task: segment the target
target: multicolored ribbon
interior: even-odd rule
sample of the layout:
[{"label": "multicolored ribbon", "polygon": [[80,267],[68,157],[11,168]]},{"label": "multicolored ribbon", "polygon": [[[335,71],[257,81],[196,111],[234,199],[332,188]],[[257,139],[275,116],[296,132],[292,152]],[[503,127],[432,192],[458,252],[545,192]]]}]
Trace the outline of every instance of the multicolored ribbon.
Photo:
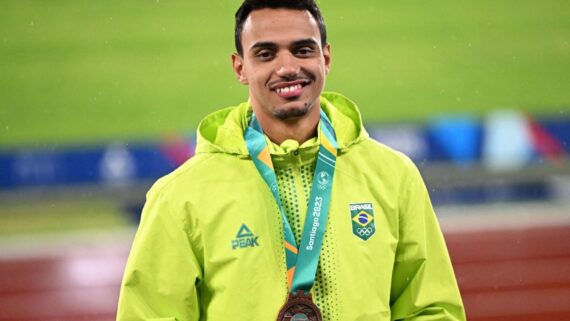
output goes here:
[{"label": "multicolored ribbon", "polygon": [[278,183],[265,137],[257,118],[253,115],[249,125],[245,132],[244,136],[249,153],[257,169],[269,187],[276,201],[282,217],[284,232],[284,244],[286,260],[288,284],[291,293],[295,293],[299,290],[309,292],[313,286],[327,222],[338,146],[335,133],[330,121],[321,109],[321,119],[319,127],[320,145],[304,227],[300,247],[297,246],[293,232],[289,223],[279,195]]}]

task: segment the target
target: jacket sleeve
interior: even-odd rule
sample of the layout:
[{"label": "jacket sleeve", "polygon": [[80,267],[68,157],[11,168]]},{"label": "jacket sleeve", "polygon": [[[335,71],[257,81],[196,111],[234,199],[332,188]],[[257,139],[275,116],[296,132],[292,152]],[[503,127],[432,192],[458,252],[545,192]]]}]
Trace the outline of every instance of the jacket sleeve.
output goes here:
[{"label": "jacket sleeve", "polygon": [[121,287],[117,316],[118,321],[146,320],[163,321],[190,321],[199,320],[200,314],[200,307],[197,286],[202,277],[202,270],[196,256],[196,252],[191,243],[188,232],[188,224],[182,210],[172,210],[162,191],[153,191],[159,188],[153,188],[149,193],[127,263]]},{"label": "jacket sleeve", "polygon": [[416,167],[409,161],[409,169],[408,178],[402,189],[402,195],[399,202],[399,237],[392,279],[391,299],[392,320],[423,321],[464,321],[466,318],[459,291],[450,260],[440,228],[423,181]]}]

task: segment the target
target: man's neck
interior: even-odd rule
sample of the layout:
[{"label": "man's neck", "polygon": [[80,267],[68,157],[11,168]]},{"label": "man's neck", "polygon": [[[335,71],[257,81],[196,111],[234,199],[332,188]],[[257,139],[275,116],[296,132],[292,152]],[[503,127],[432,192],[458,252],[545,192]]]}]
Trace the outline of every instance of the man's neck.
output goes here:
[{"label": "man's neck", "polygon": [[269,138],[273,142],[280,145],[283,142],[288,139],[292,139],[301,144],[312,138],[317,136],[317,127],[320,120],[320,106],[315,106],[305,116],[288,120],[277,119],[275,116],[264,113],[255,114],[264,132]]}]

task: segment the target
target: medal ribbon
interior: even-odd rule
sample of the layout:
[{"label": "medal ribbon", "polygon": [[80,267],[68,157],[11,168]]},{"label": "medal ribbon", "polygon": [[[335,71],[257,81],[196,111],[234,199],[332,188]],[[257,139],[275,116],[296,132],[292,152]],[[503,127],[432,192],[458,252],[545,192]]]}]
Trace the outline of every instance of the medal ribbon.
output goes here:
[{"label": "medal ribbon", "polygon": [[244,136],[249,153],[257,169],[269,187],[275,199],[282,217],[284,232],[284,243],[287,271],[288,285],[291,293],[296,293],[298,289],[308,293],[313,286],[328,217],[332,186],[338,146],[334,130],[326,114],[321,109],[321,119],[319,129],[321,143],[318,154],[316,167],[300,246],[297,246],[293,232],[289,223],[279,195],[278,183],[263,130],[254,114]]}]

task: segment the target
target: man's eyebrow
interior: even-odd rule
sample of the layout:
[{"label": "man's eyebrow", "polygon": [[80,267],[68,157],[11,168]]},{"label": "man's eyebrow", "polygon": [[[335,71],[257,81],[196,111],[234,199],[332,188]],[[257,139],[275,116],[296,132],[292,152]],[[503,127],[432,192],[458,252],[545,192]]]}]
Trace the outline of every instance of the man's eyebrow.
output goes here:
[{"label": "man's eyebrow", "polygon": [[318,42],[311,38],[306,38],[308,39],[304,39],[298,40],[293,42],[293,46],[310,46],[308,45],[318,46]]},{"label": "man's eyebrow", "polygon": [[277,46],[277,44],[273,42],[266,41],[264,42],[258,42],[254,44],[250,47],[250,49],[265,48],[276,48]]},{"label": "man's eyebrow", "polygon": [[[304,46],[318,46],[318,42],[315,40],[311,38],[305,38],[307,39],[302,39],[294,41],[291,45],[295,47]],[[277,48],[278,46],[276,43],[268,41],[261,41],[263,42],[258,42],[254,44],[250,47],[251,50],[255,49],[264,48]]]}]

